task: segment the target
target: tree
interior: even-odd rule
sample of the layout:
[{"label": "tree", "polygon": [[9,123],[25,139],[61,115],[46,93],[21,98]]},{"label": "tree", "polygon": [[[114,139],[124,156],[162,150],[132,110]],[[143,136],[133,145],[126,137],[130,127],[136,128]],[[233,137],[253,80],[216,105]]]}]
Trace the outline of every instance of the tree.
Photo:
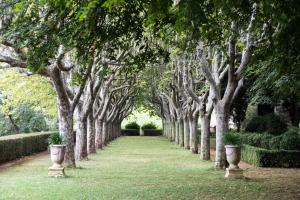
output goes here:
[{"label": "tree", "polygon": [[[29,67],[31,71],[41,74],[50,78],[57,93],[58,99],[60,134],[62,134],[67,145],[65,159],[71,166],[75,167],[73,124],[73,114],[75,109],[79,102],[92,68],[95,58],[105,46],[109,42],[113,41],[121,43],[121,37],[130,33],[135,33],[136,37],[140,37],[142,30],[142,16],[139,1],[126,2],[120,1],[108,1],[80,2],[68,0],[70,1],[32,1],[6,2],[2,6],[4,11],[3,16],[5,26],[1,27],[1,33],[4,37],[2,45],[10,54],[1,54],[0,61],[8,63],[10,67],[19,67],[24,68]],[[76,75],[75,87],[69,88],[67,81],[68,73],[74,68],[81,72]]]}]

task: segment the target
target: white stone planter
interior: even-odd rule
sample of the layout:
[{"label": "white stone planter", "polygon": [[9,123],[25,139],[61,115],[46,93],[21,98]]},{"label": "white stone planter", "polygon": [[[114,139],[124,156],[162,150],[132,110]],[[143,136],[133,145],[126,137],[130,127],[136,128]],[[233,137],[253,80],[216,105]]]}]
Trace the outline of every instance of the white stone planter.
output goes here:
[{"label": "white stone planter", "polygon": [[226,158],[229,164],[229,166],[226,170],[225,178],[243,178],[243,170],[239,168],[239,166],[238,165],[241,159],[241,147],[237,145],[225,145],[226,153]]},{"label": "white stone planter", "polygon": [[52,167],[62,167],[62,164],[64,160],[65,150],[65,145],[51,145],[50,149],[51,155],[51,160],[53,163]]},{"label": "white stone planter", "polygon": [[64,170],[64,166],[63,168],[62,164],[64,160],[65,152],[65,145],[51,145],[50,148],[50,154],[51,160],[53,163],[53,164],[49,169],[49,176],[59,177],[63,177],[65,175]]},{"label": "white stone planter", "polygon": [[241,147],[237,145],[225,145],[226,151],[226,157],[229,164],[229,169],[237,169],[239,168],[238,165],[239,161],[240,163],[241,155]]}]

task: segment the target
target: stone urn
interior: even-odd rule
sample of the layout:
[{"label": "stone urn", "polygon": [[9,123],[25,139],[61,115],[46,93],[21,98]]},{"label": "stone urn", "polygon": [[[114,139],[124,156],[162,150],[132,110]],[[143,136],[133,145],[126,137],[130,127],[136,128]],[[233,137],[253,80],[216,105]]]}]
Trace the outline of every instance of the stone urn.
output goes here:
[{"label": "stone urn", "polygon": [[243,178],[243,170],[239,168],[238,163],[240,162],[241,158],[241,147],[238,145],[225,145],[226,153],[226,158],[229,164],[229,166],[226,170],[225,178]]},{"label": "stone urn", "polygon": [[49,176],[60,177],[61,177],[65,176],[64,169],[63,165],[62,167],[63,160],[64,162],[65,150],[66,146],[64,145],[51,145],[50,148],[50,154],[51,160],[53,163],[53,164],[49,169]]},{"label": "stone urn", "polygon": [[226,157],[229,164],[229,169],[237,169],[239,168],[238,165],[239,161],[240,163],[241,155],[241,147],[237,145],[225,145],[226,153]]},{"label": "stone urn", "polygon": [[51,145],[50,149],[51,155],[50,153],[51,159],[51,160],[53,163],[52,167],[56,167],[57,168],[62,167],[62,164],[64,160],[65,150],[65,145]]}]

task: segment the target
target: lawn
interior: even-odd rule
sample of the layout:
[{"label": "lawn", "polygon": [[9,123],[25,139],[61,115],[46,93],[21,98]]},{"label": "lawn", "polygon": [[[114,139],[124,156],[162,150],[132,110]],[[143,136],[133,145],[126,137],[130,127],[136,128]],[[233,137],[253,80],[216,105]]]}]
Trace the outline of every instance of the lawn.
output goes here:
[{"label": "lawn", "polygon": [[202,199],[293,199],[297,199],[300,191],[294,179],[285,179],[285,185],[278,181],[272,181],[272,179],[254,178],[242,180],[224,180],[224,171],[215,171],[211,162],[200,161],[198,155],[194,155],[187,151],[173,144],[161,137],[122,137],[113,142],[103,151],[91,156],[89,160],[78,163],[79,168],[75,170],[68,168],[66,172],[68,176],[65,178],[51,178],[47,176],[47,169],[50,164],[48,156],[39,156],[31,161],[27,161],[20,165],[16,166],[0,171],[0,199],[8,200],[11,199],[26,199],[30,200],[39,199],[47,199],[51,200],[66,199],[128,199],[132,200],[137,199]]}]

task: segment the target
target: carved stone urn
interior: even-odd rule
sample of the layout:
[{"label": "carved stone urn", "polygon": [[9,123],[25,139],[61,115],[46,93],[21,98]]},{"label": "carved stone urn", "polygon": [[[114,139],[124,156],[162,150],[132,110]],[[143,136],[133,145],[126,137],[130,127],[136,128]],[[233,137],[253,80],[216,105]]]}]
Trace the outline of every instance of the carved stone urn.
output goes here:
[{"label": "carved stone urn", "polygon": [[229,164],[229,169],[237,169],[239,168],[238,165],[239,161],[240,163],[241,155],[241,147],[237,145],[225,145],[226,153],[226,157]]},{"label": "carved stone urn", "polygon": [[225,177],[228,178],[243,178],[243,170],[239,168],[239,166],[238,165],[241,159],[241,147],[238,145],[225,145],[226,153],[226,158],[229,164],[229,166],[230,167],[226,168],[226,172]]},{"label": "carved stone urn", "polygon": [[64,145],[51,145],[50,148],[50,154],[51,160],[53,163],[53,164],[49,169],[49,176],[60,177],[61,177],[65,176],[64,169],[63,165],[62,167],[63,160],[64,162],[65,150],[66,146]]}]

